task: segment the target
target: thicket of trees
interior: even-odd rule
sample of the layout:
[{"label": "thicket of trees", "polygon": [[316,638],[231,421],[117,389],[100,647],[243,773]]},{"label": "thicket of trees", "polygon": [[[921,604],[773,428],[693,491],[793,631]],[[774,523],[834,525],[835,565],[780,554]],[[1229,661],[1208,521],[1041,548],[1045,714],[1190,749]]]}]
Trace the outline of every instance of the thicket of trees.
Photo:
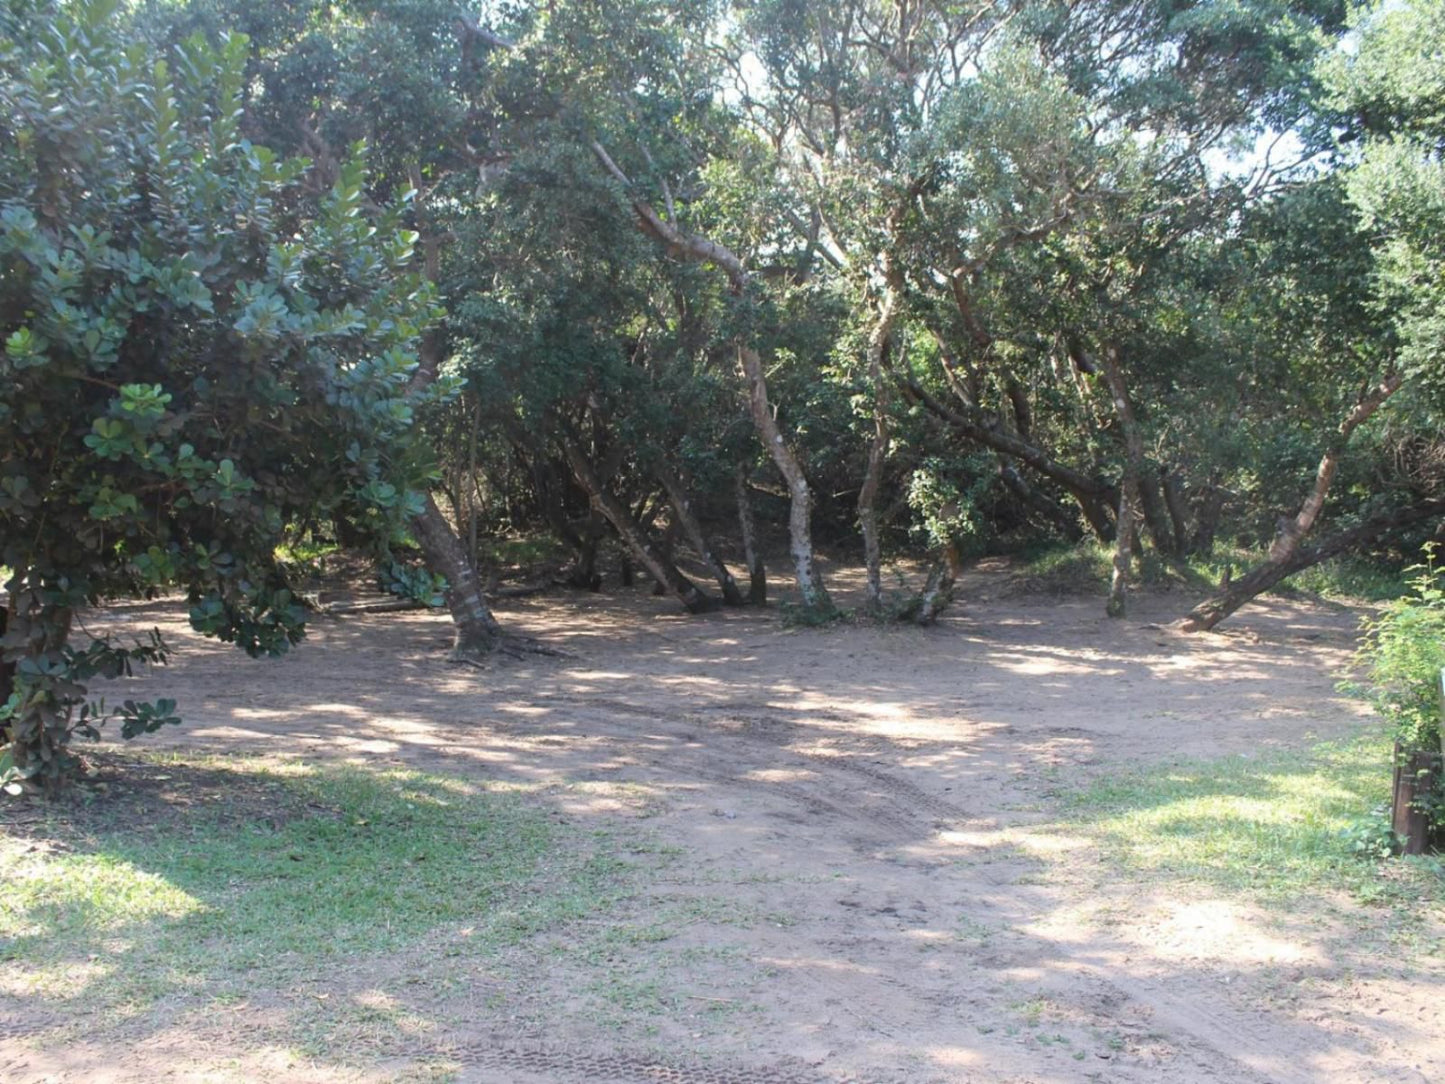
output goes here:
[{"label": "thicket of trees", "polygon": [[[1208,628],[1292,572],[1345,551],[1414,547],[1445,511],[1440,434],[1445,152],[1445,3],[1423,0],[1352,9],[1334,0],[700,0],[486,3],[480,9],[432,0],[5,1],[0,96],[0,562],[9,570],[0,669],[0,719],[16,766],[63,771],[65,737],[104,712],[85,701],[84,678],[157,657],[163,645],[77,647],[71,615],[89,599],[181,583],[198,627],[263,652],[294,642],[304,619],[276,545],[300,530],[333,529],[384,554],[407,536],[444,584],[460,658],[476,658],[507,642],[483,598],[485,540],[516,530],[548,531],[572,552],[571,582],[596,588],[603,547],[616,546],[691,612],[766,599],[761,547],[785,531],[803,609],[823,618],[834,608],[814,555],[817,539],[866,561],[871,609],[926,624],[948,604],[959,563],[977,552],[1092,536],[1115,549],[1109,613],[1125,613],[1129,566],[1145,549],[1175,560],[1230,539],[1267,547],[1267,557],[1188,615],[1189,628]],[[881,568],[889,555],[927,551],[935,564],[924,588],[901,607],[887,600]],[[122,708],[132,730],[170,718],[169,705]],[[423,594],[432,580],[395,573]]]}]

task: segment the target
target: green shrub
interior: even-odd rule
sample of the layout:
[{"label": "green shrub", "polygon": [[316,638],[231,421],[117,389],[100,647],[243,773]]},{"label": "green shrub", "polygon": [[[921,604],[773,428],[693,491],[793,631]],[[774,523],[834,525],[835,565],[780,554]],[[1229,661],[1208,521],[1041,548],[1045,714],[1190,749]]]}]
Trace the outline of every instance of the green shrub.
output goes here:
[{"label": "green shrub", "polygon": [[1364,640],[1355,660],[1366,669],[1367,682],[1348,686],[1371,702],[1378,714],[1392,727],[1395,736],[1406,749],[1420,750],[1440,748],[1440,681],[1445,662],[1445,587],[1430,544],[1426,548],[1426,563],[1407,570],[1416,574],[1409,580],[1409,593],[1384,605],[1378,617],[1367,618],[1363,624]]}]

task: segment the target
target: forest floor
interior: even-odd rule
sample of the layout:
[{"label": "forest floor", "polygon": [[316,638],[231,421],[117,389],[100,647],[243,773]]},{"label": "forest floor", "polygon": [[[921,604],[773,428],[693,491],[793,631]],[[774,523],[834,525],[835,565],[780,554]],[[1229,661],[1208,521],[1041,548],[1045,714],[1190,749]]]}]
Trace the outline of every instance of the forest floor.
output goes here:
[{"label": "forest floor", "polygon": [[[287,758],[413,769],[514,794],[552,819],[572,845],[614,858],[592,903],[470,950],[475,922],[443,914],[387,948],[235,976],[171,976],[147,997],[87,1002],[83,984],[27,983],[24,960],[0,965],[0,1072],[6,1082],[208,1080],[453,1080],[494,1084],[954,1082],[1438,1082],[1445,1059],[1445,913],[1365,902],[1345,885],[1271,894],[1271,868],[1184,875],[1133,856],[1078,799],[1117,779],[1187,771],[1182,764],[1279,760],[1279,787],[1321,741],[1349,741],[1371,725],[1362,706],[1335,690],[1353,651],[1360,611],[1332,603],[1268,599],[1211,636],[1183,637],[1165,626],[1188,606],[1178,593],[1136,597],[1128,620],[1106,620],[1101,599],[1013,596],[1002,566],[987,562],[960,581],[958,605],[935,627],[784,628],[771,610],[688,617],[641,589],[612,595],[565,593],[504,602],[499,614],[509,627],[566,650],[567,657],[501,661],[483,670],[446,664],[446,616],[411,612],[319,620],[307,642],[282,661],[255,661],[190,633],[176,604],[115,605],[90,620],[111,630],[158,625],[178,650],[169,668],[124,682],[122,695],[174,697],[187,722],[143,744],[175,754],[173,780],[195,752],[248,764]],[[858,576],[834,570],[845,602]],[[104,946],[73,965],[104,964]]]}]

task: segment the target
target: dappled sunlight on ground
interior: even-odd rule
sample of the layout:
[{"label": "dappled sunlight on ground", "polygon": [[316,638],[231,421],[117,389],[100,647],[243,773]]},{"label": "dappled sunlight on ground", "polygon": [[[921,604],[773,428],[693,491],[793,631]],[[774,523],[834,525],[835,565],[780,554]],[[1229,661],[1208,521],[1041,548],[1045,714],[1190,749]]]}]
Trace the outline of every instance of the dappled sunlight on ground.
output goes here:
[{"label": "dappled sunlight on ground", "polygon": [[[247,1006],[138,1027],[128,1082],[163,1056],[182,1071],[331,1082],[353,1071],[280,1052],[278,1035],[326,1025],[353,1044],[367,1079],[421,1078],[430,1064],[462,1081],[643,1081],[667,1057],[727,1068],[749,1083],[781,1065],[805,1081],[1231,1083],[1429,1081],[1417,1065],[1445,1064],[1445,1040],[1421,1016],[1445,994],[1445,967],[1380,955],[1378,943],[1356,944],[1363,920],[1348,900],[1312,901],[1308,915],[1269,909],[1211,883],[1152,882],[1149,852],[1132,871],[1105,862],[1104,849],[1134,823],[1104,816],[1088,829],[1060,823],[1060,795],[1133,766],[1187,757],[1239,757],[1353,733],[1363,712],[1333,687],[1349,664],[1357,615],[1343,608],[1274,601],[1246,612],[1223,636],[1183,637],[1165,626],[1185,608],[1178,597],[1137,596],[1130,621],[1108,621],[1097,599],[1000,599],[992,576],[974,572],[960,582],[960,604],[934,629],[845,625],[812,630],[782,628],[774,614],[735,610],[690,620],[641,589],[613,596],[569,594],[513,601],[500,614],[509,627],[567,650],[569,658],[500,661],[483,669],[447,665],[445,617],[414,612],[318,621],[309,640],[281,662],[254,661],[193,636],[174,605],[119,606],[94,618],[112,629],[157,625],[180,649],[171,668],[122,683],[124,696],[173,695],[187,720],[152,745],[424,767],[521,795],[585,830],[609,831],[648,860],[646,879],[613,908],[479,956],[463,923],[440,928],[412,952],[353,963],[302,988],[261,990]],[[1286,776],[1253,782],[1259,793],[1175,797],[1134,813],[1156,828],[1182,821],[1201,832],[1288,832],[1261,803],[1305,784]],[[84,1077],[83,1045],[56,1063],[45,1045],[18,1079]],[[0,1023],[24,1021],[15,978],[1,975]],[[836,589],[845,604],[862,579],[850,569]]]}]

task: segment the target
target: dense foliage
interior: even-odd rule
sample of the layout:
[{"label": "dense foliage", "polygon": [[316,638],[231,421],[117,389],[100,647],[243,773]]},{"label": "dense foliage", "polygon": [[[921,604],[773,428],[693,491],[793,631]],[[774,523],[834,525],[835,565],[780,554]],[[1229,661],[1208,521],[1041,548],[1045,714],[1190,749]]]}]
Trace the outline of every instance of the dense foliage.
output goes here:
[{"label": "dense foliage", "polygon": [[[92,733],[109,713],[87,697],[87,680],[165,658],[159,637],[130,649],[76,625],[78,611],[99,598],[181,586],[189,593],[193,626],[256,654],[280,654],[303,635],[304,613],[277,550],[288,527],[350,501],[383,535],[421,497],[414,490],[425,467],[409,449],[415,340],[432,311],[429,290],[411,266],[413,237],[390,218],[365,212],[360,158],[348,159],[328,192],[311,191],[305,162],[283,159],[243,138],[239,111],[249,42],[242,36],[187,40],[165,60],[119,34],[108,4],[72,4],[24,22],[0,52],[0,95],[7,112],[0,154],[0,563],[5,567],[3,728],[11,771],[52,780],[68,770],[71,733]],[[172,703],[121,706],[126,736],[174,721]]]}]

